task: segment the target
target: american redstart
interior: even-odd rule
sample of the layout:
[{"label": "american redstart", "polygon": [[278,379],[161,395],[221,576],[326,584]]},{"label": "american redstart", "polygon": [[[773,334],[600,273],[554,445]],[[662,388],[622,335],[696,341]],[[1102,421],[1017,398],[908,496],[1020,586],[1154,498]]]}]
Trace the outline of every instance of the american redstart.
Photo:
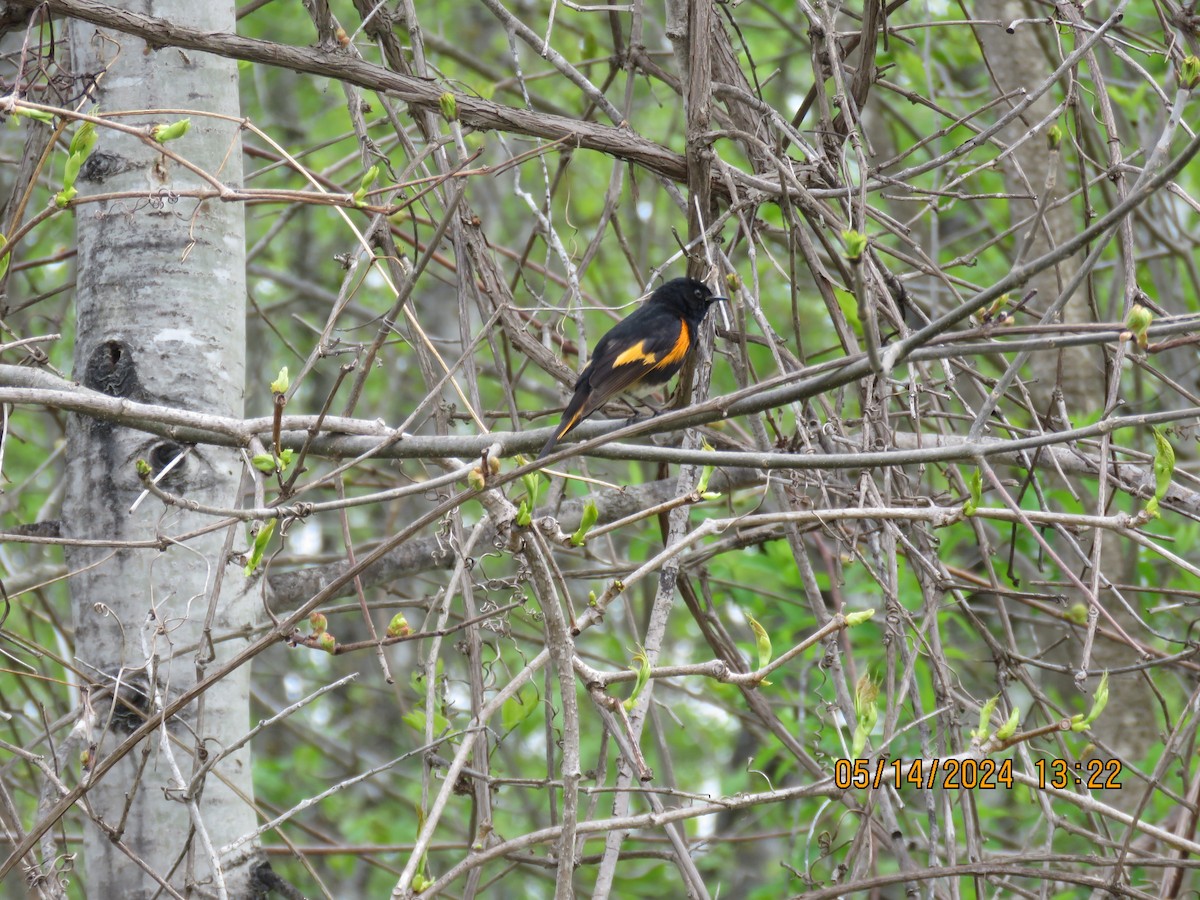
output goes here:
[{"label": "american redstart", "polygon": [[597,344],[590,362],[580,374],[558,427],[542,449],[539,460],[551,453],[558,442],[582,421],[620,392],[664,384],[678,372],[697,340],[697,331],[712,303],[728,299],[715,296],[704,283],[690,278],[677,278],[656,289],[645,304],[606,333]]}]

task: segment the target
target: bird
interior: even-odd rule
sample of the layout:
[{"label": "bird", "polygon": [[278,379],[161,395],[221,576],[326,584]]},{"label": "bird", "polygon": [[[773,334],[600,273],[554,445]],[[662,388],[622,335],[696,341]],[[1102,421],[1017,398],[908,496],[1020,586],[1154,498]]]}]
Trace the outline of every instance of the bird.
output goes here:
[{"label": "bird", "polygon": [[663,385],[677,373],[697,342],[697,330],[713,303],[728,299],[717,296],[702,282],[691,278],[676,278],[657,288],[645,304],[607,332],[596,345],[591,359],[576,381],[573,394],[562,415],[561,421],[540,452],[538,459],[547,457],[563,437],[615,395],[633,389]]}]

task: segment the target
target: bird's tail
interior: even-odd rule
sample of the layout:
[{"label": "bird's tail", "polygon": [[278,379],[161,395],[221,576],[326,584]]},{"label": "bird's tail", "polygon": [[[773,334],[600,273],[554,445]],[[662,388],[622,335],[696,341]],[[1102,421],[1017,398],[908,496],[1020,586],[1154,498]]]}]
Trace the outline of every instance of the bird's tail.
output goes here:
[{"label": "bird's tail", "polygon": [[537,458],[539,460],[549,455],[555,448],[558,442],[575,427],[584,416],[585,403],[590,396],[590,392],[577,391],[565,409],[559,425],[543,447]]}]

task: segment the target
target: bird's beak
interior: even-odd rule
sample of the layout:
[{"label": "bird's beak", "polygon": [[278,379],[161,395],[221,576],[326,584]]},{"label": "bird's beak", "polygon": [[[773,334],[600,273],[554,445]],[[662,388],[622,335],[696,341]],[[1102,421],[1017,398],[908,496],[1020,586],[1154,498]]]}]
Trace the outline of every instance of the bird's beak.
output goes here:
[{"label": "bird's beak", "polygon": [[729,303],[730,299],[722,296],[712,296],[709,301],[710,303],[721,302]]}]

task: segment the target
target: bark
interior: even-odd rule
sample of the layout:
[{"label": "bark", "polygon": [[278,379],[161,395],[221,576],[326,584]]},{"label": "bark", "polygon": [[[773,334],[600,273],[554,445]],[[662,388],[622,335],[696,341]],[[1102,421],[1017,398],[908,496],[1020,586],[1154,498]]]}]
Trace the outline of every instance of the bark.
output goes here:
[{"label": "bark", "polygon": [[[176,199],[173,193],[200,185],[200,179],[135,137],[101,128],[96,148],[80,175],[79,192],[146,191],[148,199],[89,204],[77,223],[79,246],[75,378],[108,395],[233,416],[243,412],[245,337],[244,225],[241,205]],[[249,751],[234,752],[197,778],[204,759],[229,746],[248,729],[248,670],[242,667],[130,754],[87,793],[93,820],[85,836],[86,881],[91,896],[133,898],[162,895],[154,873],[182,892],[193,886],[210,896],[251,897],[252,853],[219,860],[219,848],[254,828]],[[92,755],[98,760],[140,721],[243,646],[239,640],[208,645],[205,634],[236,630],[253,617],[240,568],[227,563],[227,544],[244,549],[244,535],[222,531],[162,552],[69,548],[78,667],[90,710]],[[146,109],[160,112],[121,117],[122,124],[148,127],[206,110],[229,119],[190,115],[192,130],[171,149],[233,186],[241,183],[238,82],[235,62],[197,52],[148,46],[141,39],[72,22],[72,60],[75,72],[97,77],[94,99],[101,112]],[[188,447],[94,418],[71,416],[63,532],[70,537],[138,540],[203,524],[203,515],[164,507],[151,496],[130,512],[142,489],[134,461],[145,458],[157,472]],[[242,472],[237,451],[212,445],[193,448],[160,484],[199,502],[235,506]],[[155,13],[199,29],[233,31],[233,4],[155,3]],[[188,645],[202,647],[200,654],[174,652]]]}]

